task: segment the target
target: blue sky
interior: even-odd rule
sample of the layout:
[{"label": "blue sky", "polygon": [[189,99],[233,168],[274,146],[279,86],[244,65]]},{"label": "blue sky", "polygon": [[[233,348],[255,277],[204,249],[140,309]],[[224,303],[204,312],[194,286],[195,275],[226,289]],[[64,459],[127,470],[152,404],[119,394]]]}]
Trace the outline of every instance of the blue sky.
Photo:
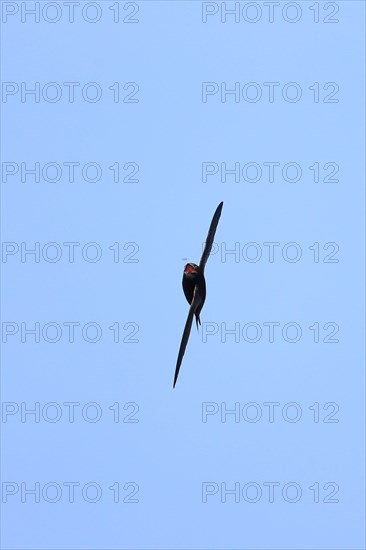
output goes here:
[{"label": "blue sky", "polygon": [[[364,548],[364,15],[364,2],[280,2],[271,11],[267,2],[238,3],[239,11],[230,15],[234,2],[102,2],[69,5],[63,2],[2,2],[2,129],[2,261],[3,283],[2,316],[3,361],[2,380],[2,440],[3,548],[26,549],[359,549]],[[185,262],[198,262],[212,215],[220,201],[225,201],[213,251],[206,268],[207,295],[199,334],[193,327],[176,388],[172,389],[176,359],[188,308],[180,285]]]}]

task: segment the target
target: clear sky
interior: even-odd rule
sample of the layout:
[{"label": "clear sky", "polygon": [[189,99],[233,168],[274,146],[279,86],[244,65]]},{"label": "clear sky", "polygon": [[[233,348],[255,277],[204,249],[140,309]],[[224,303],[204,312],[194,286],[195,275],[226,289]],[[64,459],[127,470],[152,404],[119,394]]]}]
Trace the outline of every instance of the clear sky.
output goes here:
[{"label": "clear sky", "polygon": [[[9,549],[171,549],[364,549],[364,33],[364,2],[178,2],[40,2],[2,2],[2,185],[2,337],[3,341],[2,418],[2,547]],[[199,334],[193,325],[176,388],[172,389],[176,359],[188,308],[180,283],[185,262],[198,262],[211,218],[220,200],[224,204],[213,251],[206,268],[207,296]]]}]

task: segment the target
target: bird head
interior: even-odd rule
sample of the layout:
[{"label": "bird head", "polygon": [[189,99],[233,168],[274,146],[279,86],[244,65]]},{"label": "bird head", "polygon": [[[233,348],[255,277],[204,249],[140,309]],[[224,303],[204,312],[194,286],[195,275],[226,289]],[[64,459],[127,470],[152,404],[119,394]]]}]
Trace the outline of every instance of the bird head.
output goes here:
[{"label": "bird head", "polygon": [[184,270],[184,275],[190,278],[195,278],[193,277],[197,276],[197,271],[199,267],[199,266],[193,263],[189,263],[185,265]]}]

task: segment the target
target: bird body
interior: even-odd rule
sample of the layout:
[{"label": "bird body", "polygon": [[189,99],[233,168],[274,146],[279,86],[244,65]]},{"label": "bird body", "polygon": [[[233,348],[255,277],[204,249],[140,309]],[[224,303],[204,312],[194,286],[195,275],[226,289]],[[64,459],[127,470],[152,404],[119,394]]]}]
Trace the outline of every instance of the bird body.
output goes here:
[{"label": "bird body", "polygon": [[197,286],[199,294],[201,298],[201,304],[199,305],[194,313],[196,318],[196,325],[201,324],[200,317],[200,313],[205,301],[206,293],[206,285],[205,281],[204,274],[200,267],[195,264],[191,263],[185,266],[183,274],[182,284],[184,293],[187,300],[190,305],[191,305],[193,298],[195,286]]},{"label": "bird body", "polygon": [[185,264],[182,283],[184,293],[190,307],[181,342],[176,367],[173,385],[175,387],[183,357],[190,334],[193,318],[195,315],[197,328],[198,330],[198,324],[201,324],[200,318],[200,314],[206,298],[206,286],[204,274],[205,265],[210,254],[219,219],[220,219],[223,203],[222,201],[218,206],[215,212],[210,225],[203,253],[199,265],[192,263]]}]

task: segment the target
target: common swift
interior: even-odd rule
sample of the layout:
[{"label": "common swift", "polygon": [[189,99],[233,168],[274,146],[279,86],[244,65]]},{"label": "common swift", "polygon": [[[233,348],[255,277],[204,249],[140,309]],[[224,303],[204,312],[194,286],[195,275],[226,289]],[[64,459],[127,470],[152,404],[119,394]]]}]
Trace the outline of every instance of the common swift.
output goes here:
[{"label": "common swift", "polygon": [[186,264],[184,268],[182,283],[184,293],[190,307],[181,342],[176,367],[173,385],[175,387],[183,357],[190,334],[193,318],[195,315],[197,328],[198,330],[198,324],[201,324],[200,317],[200,313],[204,304],[206,295],[206,286],[204,274],[204,270],[206,263],[211,251],[217,227],[221,214],[223,203],[222,201],[218,206],[215,212],[210,225],[205,245],[199,265],[192,263]]}]

